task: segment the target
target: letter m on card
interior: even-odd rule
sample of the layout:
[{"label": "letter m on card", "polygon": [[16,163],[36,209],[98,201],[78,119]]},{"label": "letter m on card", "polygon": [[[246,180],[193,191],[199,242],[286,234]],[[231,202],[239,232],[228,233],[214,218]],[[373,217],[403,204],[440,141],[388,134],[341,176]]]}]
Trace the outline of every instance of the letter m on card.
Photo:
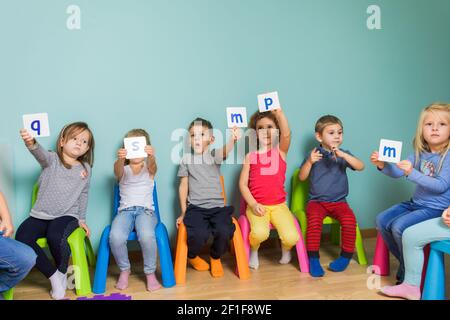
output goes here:
[{"label": "letter m on card", "polygon": [[383,161],[395,163],[397,163],[401,160],[402,142],[398,141],[383,139],[380,140],[379,152],[379,156],[378,160]]}]

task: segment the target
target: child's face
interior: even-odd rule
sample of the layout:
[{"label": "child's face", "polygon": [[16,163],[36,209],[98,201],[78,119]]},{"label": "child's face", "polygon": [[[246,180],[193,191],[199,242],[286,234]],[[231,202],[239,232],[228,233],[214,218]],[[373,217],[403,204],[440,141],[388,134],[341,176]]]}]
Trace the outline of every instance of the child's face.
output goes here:
[{"label": "child's face", "polygon": [[270,147],[272,143],[272,139],[273,139],[278,136],[278,129],[275,123],[272,119],[266,117],[257,121],[256,125],[256,129],[259,143],[260,146],[265,147]]},{"label": "child's face", "polygon": [[77,159],[85,154],[89,149],[89,143],[90,135],[87,130],[83,130],[83,131],[76,135],[69,138],[67,138],[63,141],[61,141],[61,145],[63,149],[63,153],[72,158]]},{"label": "child's face", "polygon": [[328,125],[323,129],[322,133],[316,133],[316,139],[326,148],[331,150],[333,147],[337,148],[342,144],[343,140],[343,131],[342,127],[338,124],[331,124],[329,125]]},{"label": "child's face", "polygon": [[190,138],[190,142],[191,146],[196,154],[200,154],[207,150],[208,146],[212,143],[214,142],[214,138],[212,134],[211,135],[211,130],[206,127],[199,125],[194,125],[189,131]]},{"label": "child's face", "polygon": [[450,128],[448,120],[448,114],[443,111],[438,111],[436,112],[430,112],[425,116],[422,127],[423,131],[423,137],[430,147],[438,147],[445,146],[448,142],[450,135]]}]

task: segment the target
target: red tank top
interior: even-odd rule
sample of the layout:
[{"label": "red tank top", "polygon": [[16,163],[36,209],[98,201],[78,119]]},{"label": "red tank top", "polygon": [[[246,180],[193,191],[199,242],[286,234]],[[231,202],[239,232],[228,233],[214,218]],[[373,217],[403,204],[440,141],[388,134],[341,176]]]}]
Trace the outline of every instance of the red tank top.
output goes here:
[{"label": "red tank top", "polygon": [[264,205],[275,205],[283,203],[286,201],[286,192],[284,188],[286,169],[286,163],[281,156],[278,148],[270,149],[267,153],[259,154],[256,152],[251,152],[249,157],[250,163],[249,178],[248,185],[250,191],[257,202]]}]

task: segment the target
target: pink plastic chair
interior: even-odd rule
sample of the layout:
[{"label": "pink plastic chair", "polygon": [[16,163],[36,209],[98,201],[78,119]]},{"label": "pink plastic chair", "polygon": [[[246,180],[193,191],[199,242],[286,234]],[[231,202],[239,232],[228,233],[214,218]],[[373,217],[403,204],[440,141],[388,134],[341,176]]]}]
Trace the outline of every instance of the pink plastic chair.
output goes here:
[{"label": "pink plastic chair", "polygon": [[[373,264],[375,267],[373,270],[375,274],[382,276],[388,276],[390,272],[389,250],[384,241],[379,231],[377,235],[376,245],[373,262]],[[424,281],[426,273],[427,264],[430,251],[430,246],[426,245],[424,248],[424,264],[422,273],[421,290],[422,291],[424,285]]]},{"label": "pink plastic chair", "polygon": [[385,276],[389,275],[390,271],[389,255],[389,251],[380,233],[378,232],[377,236],[375,252],[374,254],[373,265],[375,266],[374,270],[375,274],[382,275],[380,276]]},{"label": "pink plastic chair", "polygon": [[[296,244],[296,250],[300,268],[301,273],[309,273],[309,264],[306,250],[303,239],[302,233],[298,222],[296,218],[294,217],[295,226],[299,235],[299,239]],[[250,244],[249,240],[250,228],[250,224],[245,214],[247,206],[247,204],[241,197],[240,208],[240,216],[238,220],[241,229],[242,235],[244,242],[245,251],[248,259],[250,255]],[[275,229],[271,223],[270,228],[271,230]]]}]

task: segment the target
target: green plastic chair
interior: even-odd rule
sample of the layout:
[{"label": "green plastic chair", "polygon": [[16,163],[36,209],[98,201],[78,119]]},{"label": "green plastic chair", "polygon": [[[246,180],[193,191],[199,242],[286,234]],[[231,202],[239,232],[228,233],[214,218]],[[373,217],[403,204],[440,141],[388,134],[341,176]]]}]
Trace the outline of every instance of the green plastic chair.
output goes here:
[{"label": "green plastic chair", "polygon": [[[95,264],[95,258],[93,249],[89,239],[86,235],[86,232],[80,227],[75,230],[72,233],[68,238],[68,242],[72,255],[72,262],[74,266],[75,283],[76,293],[77,296],[83,295],[88,295],[92,293],[90,279],[89,266],[93,267]],[[33,188],[32,199],[32,208],[36,201],[39,188],[38,184],[35,184]],[[41,248],[45,248],[48,246],[46,238],[39,238],[36,242]]]},{"label": "green plastic chair", "polygon": [[[307,181],[304,182],[300,181],[298,177],[300,169],[296,169],[292,177],[291,186],[292,186],[291,195],[291,212],[296,216],[300,223],[304,239],[306,240],[307,221],[306,212],[306,204],[308,195],[309,185]],[[338,245],[340,244],[340,225],[338,221],[330,217],[325,217],[322,224],[331,226],[331,231],[330,238],[332,243]],[[360,230],[358,224],[356,226],[356,238],[355,245],[359,264],[363,265],[367,265],[367,261]]]},{"label": "green plastic chair", "polygon": [[3,296],[5,300],[13,300],[13,298],[14,288],[10,288],[10,289],[4,292],[3,291]]}]

